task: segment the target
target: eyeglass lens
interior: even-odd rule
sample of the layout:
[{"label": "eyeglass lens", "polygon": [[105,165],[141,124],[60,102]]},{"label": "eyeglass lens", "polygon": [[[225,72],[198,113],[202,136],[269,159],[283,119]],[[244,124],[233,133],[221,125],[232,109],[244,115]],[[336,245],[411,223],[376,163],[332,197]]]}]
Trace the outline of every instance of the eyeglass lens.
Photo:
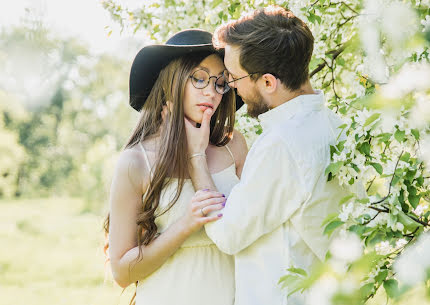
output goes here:
[{"label": "eyeglass lens", "polygon": [[219,94],[223,94],[227,92],[230,88],[227,83],[228,77],[226,73],[223,73],[221,76],[217,77],[213,76],[211,77],[207,71],[203,70],[197,70],[190,76],[191,80],[194,87],[198,89],[202,89],[208,86],[211,78],[216,78],[214,83],[215,89]]}]

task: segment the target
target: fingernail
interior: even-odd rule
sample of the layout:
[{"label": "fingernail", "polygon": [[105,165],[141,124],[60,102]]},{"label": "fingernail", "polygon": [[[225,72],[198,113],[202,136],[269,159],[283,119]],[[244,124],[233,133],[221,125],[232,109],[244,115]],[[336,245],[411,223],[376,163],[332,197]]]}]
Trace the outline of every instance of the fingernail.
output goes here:
[{"label": "fingernail", "polygon": [[222,196],[222,197],[226,197],[223,193]]},{"label": "fingernail", "polygon": [[221,205],[225,207],[226,203],[224,203],[226,202],[222,203],[223,204]]},{"label": "fingernail", "polygon": [[209,189],[204,189],[201,191],[209,191]]},{"label": "fingernail", "polygon": [[219,214],[216,216],[221,217],[223,216],[223,214]]}]

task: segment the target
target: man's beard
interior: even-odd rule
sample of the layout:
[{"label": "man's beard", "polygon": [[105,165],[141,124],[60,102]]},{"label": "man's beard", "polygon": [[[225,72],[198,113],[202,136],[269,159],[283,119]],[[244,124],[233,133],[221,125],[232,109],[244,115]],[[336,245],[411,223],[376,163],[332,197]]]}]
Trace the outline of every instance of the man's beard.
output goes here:
[{"label": "man's beard", "polygon": [[258,90],[254,90],[253,94],[251,97],[244,99],[244,101],[247,105],[247,112],[249,116],[253,118],[257,118],[260,114],[267,112],[269,109],[267,105],[264,101],[263,98]]}]

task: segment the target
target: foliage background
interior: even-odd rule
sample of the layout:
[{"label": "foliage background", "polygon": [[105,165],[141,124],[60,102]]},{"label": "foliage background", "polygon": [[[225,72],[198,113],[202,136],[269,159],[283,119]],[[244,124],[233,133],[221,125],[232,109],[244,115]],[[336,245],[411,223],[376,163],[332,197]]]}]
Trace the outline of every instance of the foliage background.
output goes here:
[{"label": "foliage background", "polygon": [[[290,291],[311,287],[312,297],[319,304],[359,304],[366,300],[378,303],[387,296],[394,302],[407,304],[412,298],[420,303],[427,302],[429,261],[423,253],[430,251],[430,245],[425,233],[429,225],[430,108],[429,104],[430,72],[429,64],[430,12],[428,0],[308,1],[195,1],[183,0],[148,1],[135,3],[117,0],[105,0],[100,3],[122,28],[160,44],[178,30],[197,27],[212,31],[220,24],[254,9],[276,4],[289,8],[309,25],[315,37],[314,55],[310,66],[312,85],[325,91],[327,104],[345,120],[339,131],[339,143],[332,147],[332,162],[327,171],[328,178],[347,185],[364,185],[363,193],[354,192],[340,203],[340,213],[329,218],[321,229],[335,237],[326,263],[306,276],[301,270],[290,269],[281,281]],[[17,291],[24,286],[35,294],[39,286],[29,286],[23,279],[35,277],[43,289],[63,288],[68,298],[85,289],[92,292],[82,293],[82,300],[91,300],[90,294],[120,295],[112,286],[102,286],[102,268],[93,268],[104,259],[97,249],[102,244],[101,221],[105,211],[111,172],[118,154],[138,117],[127,106],[127,79],[132,58],[123,59],[107,54],[94,56],[80,40],[58,38],[35,16],[30,13],[20,26],[1,30],[0,36],[0,112],[0,208],[6,217],[2,222],[1,238],[13,251],[2,252],[0,259],[0,290]],[[258,121],[248,118],[242,109],[237,119],[237,126],[245,135],[250,146],[261,131]],[[17,260],[18,254],[29,253],[33,248],[39,254],[32,260]],[[54,253],[57,263],[43,264],[49,253]],[[29,262],[37,262],[46,273],[41,273]],[[74,260],[72,265],[66,260],[68,251]],[[52,279],[69,278],[54,285]],[[52,198],[31,200],[25,198]],[[34,210],[47,212],[35,214]],[[84,269],[90,274],[82,275]]]}]

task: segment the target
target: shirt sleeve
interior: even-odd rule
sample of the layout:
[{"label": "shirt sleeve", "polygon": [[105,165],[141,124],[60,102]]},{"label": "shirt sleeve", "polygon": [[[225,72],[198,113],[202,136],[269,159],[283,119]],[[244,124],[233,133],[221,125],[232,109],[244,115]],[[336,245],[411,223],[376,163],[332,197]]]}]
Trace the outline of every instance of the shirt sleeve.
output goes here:
[{"label": "shirt sleeve", "polygon": [[222,252],[233,255],[246,248],[264,234],[271,232],[285,222],[294,214],[304,201],[308,197],[296,164],[285,144],[279,142],[268,145],[263,145],[248,155],[243,169],[241,181],[233,187],[223,210],[223,217],[204,226],[207,234]]}]

